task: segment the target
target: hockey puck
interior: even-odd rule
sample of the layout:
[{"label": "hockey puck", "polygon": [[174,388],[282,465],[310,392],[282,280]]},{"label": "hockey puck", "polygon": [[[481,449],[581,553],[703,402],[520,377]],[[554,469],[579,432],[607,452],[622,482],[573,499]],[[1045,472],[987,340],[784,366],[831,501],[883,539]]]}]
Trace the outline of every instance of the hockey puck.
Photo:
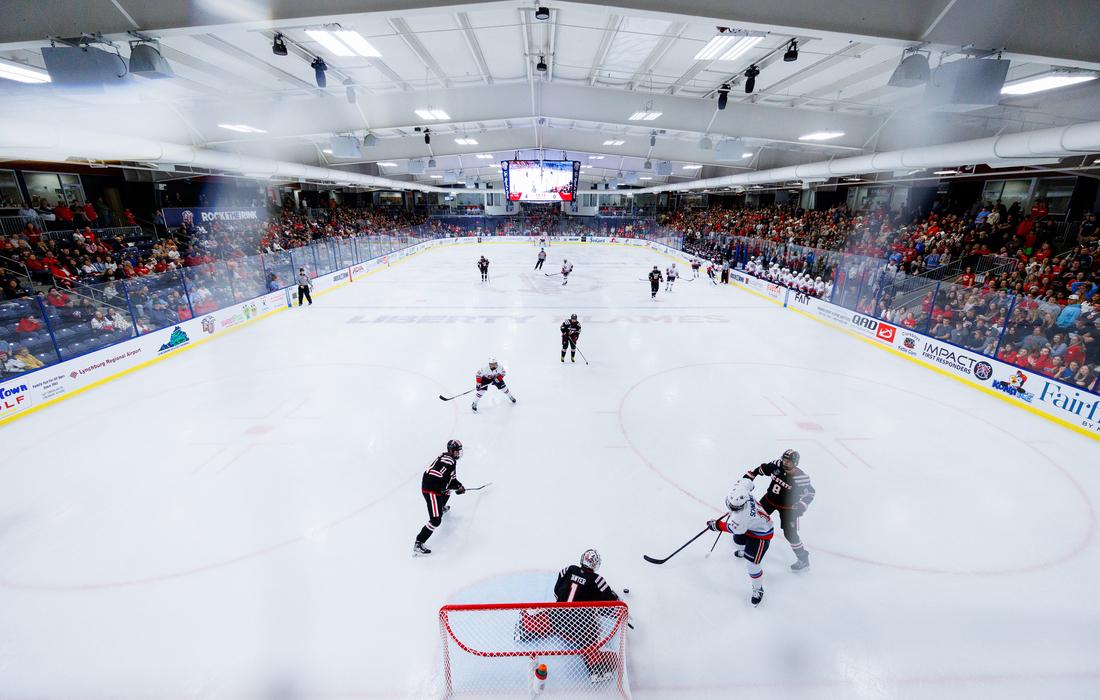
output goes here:
[{"label": "hockey puck", "polygon": [[623,592],[624,594],[628,594],[630,593],[630,589],[628,588],[623,588]]}]

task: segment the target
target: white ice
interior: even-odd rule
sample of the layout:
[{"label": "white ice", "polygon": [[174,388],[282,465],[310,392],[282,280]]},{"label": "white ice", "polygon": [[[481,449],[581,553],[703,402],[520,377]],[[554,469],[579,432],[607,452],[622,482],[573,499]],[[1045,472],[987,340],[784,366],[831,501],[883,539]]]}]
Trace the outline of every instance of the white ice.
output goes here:
[{"label": "white ice", "polygon": [[[635,697],[978,698],[1100,698],[1100,547],[1095,536],[1100,452],[1091,440],[737,289],[683,281],[651,302],[645,272],[670,260],[650,250],[580,244],[552,246],[546,270],[554,273],[565,255],[577,265],[568,285],[533,269],[532,245],[499,243],[436,248],[317,298],[314,307],[283,312],[4,427],[0,498],[0,696],[7,698],[238,698],[426,697],[438,681],[437,608],[447,602],[519,601],[548,591],[555,571],[596,546],[611,586],[631,588],[630,670]],[[794,555],[779,534],[764,560],[766,601],[753,610],[746,570],[724,541],[708,559],[709,535],[661,567],[643,562],[642,553],[664,556],[702,528],[741,473],[789,447],[797,448],[819,494],[801,526],[813,567],[802,576],[789,571]],[[410,557],[411,542],[426,518],[419,488],[421,472],[453,436],[466,445],[458,473],[469,486],[493,481],[491,488],[456,498],[427,559]],[[490,353],[504,363],[517,406],[492,389],[473,415],[468,397],[445,404],[436,397],[465,391]],[[580,346],[592,365],[560,363],[558,325],[575,311],[584,325]],[[474,262],[482,252],[492,260],[490,284],[481,284]]]}]

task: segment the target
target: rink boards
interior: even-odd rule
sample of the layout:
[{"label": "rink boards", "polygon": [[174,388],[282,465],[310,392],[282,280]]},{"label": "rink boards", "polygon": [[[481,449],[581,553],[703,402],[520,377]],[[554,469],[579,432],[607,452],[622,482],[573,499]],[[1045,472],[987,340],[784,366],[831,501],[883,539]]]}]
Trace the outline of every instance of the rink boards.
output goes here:
[{"label": "rink boards", "polygon": [[[911,330],[884,322],[750,275],[740,270],[731,270],[731,283],[774,303],[856,337],[1087,436],[1100,440],[1100,398],[1087,392]],[[0,382],[0,426],[48,406],[290,307],[291,293],[287,288],[53,365]],[[480,242],[532,244],[533,238],[522,236],[469,237],[436,239],[314,278],[314,294],[322,294],[359,280],[378,270],[434,246],[473,244]],[[562,236],[548,239],[554,244],[606,244],[645,247],[688,263],[693,257],[659,242],[633,238]]]}]

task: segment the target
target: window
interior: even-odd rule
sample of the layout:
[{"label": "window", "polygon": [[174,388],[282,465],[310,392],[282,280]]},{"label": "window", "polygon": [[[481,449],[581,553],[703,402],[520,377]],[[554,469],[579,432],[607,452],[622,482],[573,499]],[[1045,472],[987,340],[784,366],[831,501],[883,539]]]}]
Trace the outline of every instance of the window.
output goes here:
[{"label": "window", "polygon": [[32,201],[40,200],[48,207],[52,208],[62,201],[69,203],[82,202],[86,201],[79,176],[71,174],[40,172],[24,172],[24,179]]},{"label": "window", "polygon": [[9,170],[0,170],[0,207],[9,208],[16,208],[25,205],[16,177],[15,171]]}]

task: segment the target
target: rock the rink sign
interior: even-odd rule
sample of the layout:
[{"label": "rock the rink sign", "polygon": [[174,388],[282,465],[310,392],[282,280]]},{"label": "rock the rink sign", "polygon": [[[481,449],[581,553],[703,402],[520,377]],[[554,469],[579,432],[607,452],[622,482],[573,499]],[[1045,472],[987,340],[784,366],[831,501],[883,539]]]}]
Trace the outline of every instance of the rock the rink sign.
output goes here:
[{"label": "rock the rink sign", "polygon": [[267,209],[260,207],[241,207],[235,208],[213,207],[188,207],[184,208],[162,208],[166,226],[170,228],[177,228],[185,223],[189,226],[209,228],[211,224],[221,222],[259,222],[267,219]]}]

